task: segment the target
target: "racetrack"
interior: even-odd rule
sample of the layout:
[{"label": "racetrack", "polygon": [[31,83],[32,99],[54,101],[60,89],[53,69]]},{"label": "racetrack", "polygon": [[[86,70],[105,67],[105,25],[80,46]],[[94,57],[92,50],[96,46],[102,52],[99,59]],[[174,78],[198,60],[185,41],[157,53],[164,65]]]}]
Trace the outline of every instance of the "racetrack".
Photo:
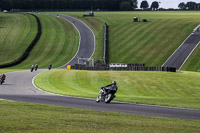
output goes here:
[{"label": "racetrack", "polygon": [[[72,23],[79,33],[80,38],[79,45],[79,49],[73,59],[63,66],[60,68],[66,68],[67,65],[73,65],[78,63],[78,62],[78,58],[89,59],[92,57],[95,49],[95,37],[93,32],[92,31],[86,24],[79,20],[75,18],[69,16],[63,15],[59,15],[59,17],[63,18]],[[80,61],[79,63],[84,63],[83,60],[79,60]]]},{"label": "racetrack", "polygon": [[[140,115],[157,116],[173,118],[189,119],[194,120],[200,120],[200,110],[185,109],[171,108],[165,107],[134,104],[115,102],[110,103],[112,104],[96,103],[94,99],[77,98],[62,96],[45,92],[39,89],[35,88],[33,84],[32,83],[32,79],[38,74],[47,70],[42,69],[44,70],[33,71],[35,72],[25,71],[15,72],[6,74],[7,76],[6,83],[1,86],[0,87],[0,99],[4,99],[9,100],[27,102],[45,104],[49,104],[59,106],[64,106],[68,107],[88,109],[102,111],[120,112],[125,113],[136,114]],[[77,24],[74,26],[81,26],[78,28],[82,28],[83,25],[86,29],[87,25],[79,23],[77,19],[73,19],[72,22]],[[86,46],[82,47],[82,43],[80,42],[80,47],[78,52],[76,53],[78,54],[80,53],[84,55],[84,52],[80,52],[82,48],[84,49],[88,49],[86,48],[90,46]],[[87,53],[88,52],[87,50],[83,50]],[[81,41],[83,40],[83,37],[81,37]],[[69,64],[74,62],[70,62],[66,64]],[[64,18],[68,19],[68,16]],[[92,56],[90,54],[90,56],[88,58]],[[94,49],[94,45],[93,48],[91,49]],[[70,16],[69,19],[71,18]],[[98,91],[97,94],[98,96]]]},{"label": "racetrack", "polygon": [[200,41],[200,33],[199,31],[195,31],[183,42],[184,43],[177,48],[177,49],[168,59],[162,66],[165,67],[174,67],[178,70],[182,69],[181,68],[184,64],[195,49],[198,45]]},{"label": "racetrack", "polygon": [[[120,112],[125,113],[136,114],[140,115],[157,116],[174,118],[189,119],[196,120],[200,120],[200,110],[183,109],[154,106],[145,105],[137,104],[122,103],[118,102],[112,102],[111,104],[97,103],[96,104],[95,99],[93,99],[77,98],[64,96],[48,93],[34,87],[32,83],[32,79],[39,73],[43,72],[48,70],[39,70],[37,71],[32,73],[29,71],[24,71],[9,73],[7,74],[7,78],[6,83],[1,86],[0,87],[0,99],[4,99],[9,100],[27,102],[45,104],[49,104],[59,106],[88,109],[102,111]],[[98,91],[97,94],[98,96]]]}]

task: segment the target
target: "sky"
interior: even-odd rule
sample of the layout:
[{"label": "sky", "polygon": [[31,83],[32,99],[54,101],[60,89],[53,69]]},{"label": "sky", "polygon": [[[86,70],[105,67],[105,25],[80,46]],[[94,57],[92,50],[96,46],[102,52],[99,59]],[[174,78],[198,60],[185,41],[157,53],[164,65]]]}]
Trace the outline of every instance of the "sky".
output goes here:
[{"label": "sky", "polygon": [[[174,9],[178,8],[178,4],[182,2],[186,3],[190,1],[197,2],[195,3],[200,3],[200,0],[151,0],[147,0],[149,4],[150,7],[153,1],[158,1],[159,2],[160,1],[161,3],[159,7],[163,8],[167,8],[165,9],[170,8],[174,8]],[[138,0],[138,7],[140,7],[141,3],[143,0]]]}]

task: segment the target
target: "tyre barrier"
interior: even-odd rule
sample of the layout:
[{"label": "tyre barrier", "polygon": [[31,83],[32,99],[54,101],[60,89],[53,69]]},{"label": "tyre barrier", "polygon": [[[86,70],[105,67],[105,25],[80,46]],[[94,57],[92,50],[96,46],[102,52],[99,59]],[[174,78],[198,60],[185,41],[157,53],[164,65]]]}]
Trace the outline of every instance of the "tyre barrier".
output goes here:
[{"label": "tyre barrier", "polygon": [[36,15],[32,14],[28,14],[34,16],[36,18],[38,27],[38,31],[34,39],[22,55],[17,59],[9,63],[4,64],[0,65],[0,68],[4,68],[14,66],[19,64],[25,60],[29,55],[29,54],[35,45],[36,45],[40,38],[42,33],[42,29],[41,24],[39,19]]},{"label": "tyre barrier", "polygon": [[[71,69],[80,70],[87,70],[102,71],[159,71],[172,72],[176,72],[176,68],[172,67],[161,67],[157,66],[153,67],[143,66],[142,65],[145,65],[143,64],[135,64],[135,67],[134,64],[132,64],[126,67],[109,67],[109,65],[102,65],[94,67],[88,67],[84,65],[80,65],[76,64],[73,66],[71,66]],[[142,66],[138,66],[140,65],[141,65]]]}]

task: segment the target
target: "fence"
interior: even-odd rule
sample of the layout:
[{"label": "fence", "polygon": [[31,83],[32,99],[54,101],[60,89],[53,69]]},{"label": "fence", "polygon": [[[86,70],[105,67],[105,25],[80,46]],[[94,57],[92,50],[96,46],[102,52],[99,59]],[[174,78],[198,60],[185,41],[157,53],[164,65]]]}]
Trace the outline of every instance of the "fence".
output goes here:
[{"label": "fence", "polygon": [[84,65],[75,64],[75,65],[71,67],[71,69],[82,70],[88,70],[103,71],[161,71],[172,72],[176,72],[176,68],[170,67],[161,67],[157,66],[153,67],[148,67],[143,64],[128,64],[127,67],[109,67],[109,65],[101,65],[94,67],[88,67]]},{"label": "fence", "polygon": [[103,61],[104,59],[104,64],[107,64],[108,62],[108,26],[105,22],[104,27],[104,56]]}]

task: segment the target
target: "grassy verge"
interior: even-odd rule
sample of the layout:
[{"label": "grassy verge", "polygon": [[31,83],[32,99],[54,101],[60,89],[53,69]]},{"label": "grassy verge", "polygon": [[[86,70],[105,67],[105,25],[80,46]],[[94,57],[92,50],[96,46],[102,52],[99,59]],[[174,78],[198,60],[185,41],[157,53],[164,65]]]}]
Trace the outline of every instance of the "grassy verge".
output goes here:
[{"label": "grassy verge", "polygon": [[12,102],[4,101],[0,101],[1,110],[0,111],[1,116],[0,119],[0,132],[16,132],[14,133],[23,132],[35,132],[39,133],[41,132],[56,133],[60,132],[73,133],[79,132],[88,133],[108,133],[113,132],[120,133],[135,132],[139,133],[148,132],[160,133],[161,132],[165,133],[176,132],[186,133],[190,132],[195,133],[200,132],[200,122],[198,121],[171,119],[155,117],[140,116],[118,113],[114,113],[95,111],[68,108],[62,107],[58,107],[47,105],[43,105],[23,103]]},{"label": "grassy verge", "polygon": [[[81,16],[86,13],[82,12],[69,12],[65,14],[68,14],[74,16],[81,19],[89,25],[95,32],[97,40],[102,40],[97,42],[97,48],[102,47],[96,51],[99,53],[103,53],[102,49],[103,47],[103,31],[103,26],[102,28],[104,22],[108,23],[109,27],[109,63],[144,63],[148,66],[161,66],[175,50],[191,33],[195,27],[199,24],[200,20],[199,16],[200,14],[199,12],[95,12],[95,17],[87,18]],[[188,60],[189,64],[184,67],[183,66],[183,70],[197,71],[199,69],[198,66],[200,59],[196,58],[198,57],[199,50],[197,50],[196,54]],[[144,23],[133,23],[133,17],[141,17],[146,19],[150,22]],[[103,56],[97,56],[100,58]],[[95,22],[95,24],[92,23]]]},{"label": "grassy verge", "polygon": [[196,71],[196,73],[199,69],[200,71],[200,59],[199,58],[200,54],[199,50],[200,52],[200,47],[198,44],[198,46],[191,55],[181,69],[182,70],[192,71]]},{"label": "grassy verge", "polygon": [[200,109],[200,103],[199,105],[200,97],[200,82],[199,84],[200,77],[199,73],[189,72],[179,72],[175,73],[159,72],[137,72],[129,71],[125,72],[109,71],[94,71],[58,70],[46,72],[36,77],[35,82],[36,86],[46,91],[60,94],[65,95],[96,98],[98,94],[100,87],[101,87],[110,83],[114,80],[117,81],[119,89],[118,88],[117,96],[115,100],[125,102],[139,103],[155,105],[159,105],[179,107],[186,108],[193,108]]},{"label": "grassy verge", "polygon": [[0,74],[11,72],[20,71],[24,69],[0,69]]},{"label": "grassy verge", "polygon": [[0,64],[8,63],[13,61],[20,57],[23,53],[25,50],[30,44],[34,38],[37,32],[37,24],[36,20],[33,16],[29,15],[19,14],[6,14],[0,13],[0,47],[1,45],[0,52]]},{"label": "grassy verge", "polygon": [[42,26],[42,35],[40,39],[36,45],[31,52],[29,56],[25,61],[18,65],[12,68],[20,68],[24,69],[25,68],[29,68],[33,64],[38,64],[39,68],[47,68],[50,63],[52,64],[54,68],[59,67],[67,63],[75,54],[78,48],[79,37],[78,34],[73,26],[69,23],[63,19],[59,18],[49,15],[37,15],[39,18],[41,22]]}]

